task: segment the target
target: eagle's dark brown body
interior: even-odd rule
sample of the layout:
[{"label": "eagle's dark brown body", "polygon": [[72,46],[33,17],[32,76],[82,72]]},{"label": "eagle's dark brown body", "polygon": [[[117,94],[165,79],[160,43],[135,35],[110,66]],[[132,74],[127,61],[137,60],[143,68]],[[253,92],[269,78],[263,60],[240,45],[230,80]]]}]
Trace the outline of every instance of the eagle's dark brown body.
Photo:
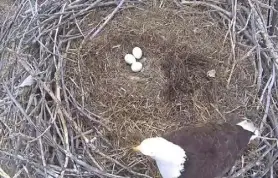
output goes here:
[{"label": "eagle's dark brown body", "polygon": [[217,178],[223,176],[233,165],[238,158],[243,152],[246,148],[253,133],[245,130],[239,126],[226,123],[222,124],[217,124],[213,123],[195,127],[190,127],[175,131],[164,136],[164,138],[173,143],[178,145],[184,149],[188,158],[184,165],[184,170],[179,178]]}]

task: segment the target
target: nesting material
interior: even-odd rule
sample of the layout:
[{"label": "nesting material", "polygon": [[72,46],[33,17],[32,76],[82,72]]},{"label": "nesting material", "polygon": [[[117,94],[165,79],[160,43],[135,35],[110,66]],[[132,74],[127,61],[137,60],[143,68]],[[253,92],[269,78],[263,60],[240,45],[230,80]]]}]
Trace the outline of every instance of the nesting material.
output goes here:
[{"label": "nesting material", "polygon": [[[230,45],[222,44],[227,32],[215,24],[211,24],[203,14],[196,16],[187,15],[188,11],[180,14],[175,13],[161,9],[156,10],[152,8],[146,12],[136,11],[126,11],[108,24],[102,34],[89,43],[83,50],[86,55],[82,56],[81,71],[76,65],[77,61],[67,61],[67,84],[73,87],[73,95],[78,97],[78,101],[83,102],[82,97],[90,111],[101,116],[100,122],[108,123],[112,132],[100,131],[102,135],[112,143],[111,151],[106,146],[99,148],[110,151],[107,155],[119,154],[116,159],[129,165],[131,159],[138,159],[135,155],[128,152],[130,147],[135,145],[144,138],[177,129],[182,125],[207,121],[223,120],[218,111],[222,112],[227,122],[234,119],[224,112],[243,113],[246,94],[245,87],[250,93],[253,78],[248,76],[248,72],[253,73],[249,60],[242,60],[240,65],[236,65],[230,85],[233,90],[228,92],[226,86],[228,74],[226,70],[231,68],[229,61]],[[131,66],[124,61],[125,54],[131,54],[135,46],[140,46],[143,52],[142,58],[138,62],[142,63],[143,69],[139,72],[132,73]],[[149,171],[148,175],[155,177],[157,170],[156,165],[150,166],[153,162],[144,162],[140,165],[135,166],[133,170],[138,170],[142,173]],[[217,73],[216,78],[207,78],[207,70],[215,69]],[[84,121],[84,130],[91,129],[92,124]],[[201,30],[197,36],[193,30],[197,26]],[[78,59],[78,55],[72,54],[69,59]],[[244,65],[251,69],[241,70]],[[96,133],[91,133],[89,137],[94,137]],[[246,54],[239,50],[237,54]],[[84,91],[79,90],[82,86]],[[122,152],[118,150],[127,150]],[[143,62],[146,57],[147,61]]]},{"label": "nesting material", "polygon": [[[246,110],[253,112],[261,102],[257,104],[258,93],[257,85],[254,85],[256,66],[251,65],[256,57],[256,50],[250,51],[249,46],[237,45],[233,47],[227,39],[227,28],[220,17],[224,17],[227,25],[230,16],[220,12],[220,16],[203,6],[185,5],[180,7],[173,1],[165,1],[161,4],[154,1],[135,3],[121,1],[115,6],[113,1],[106,1],[90,6],[91,2],[79,1],[66,5],[66,0],[59,1],[45,1],[42,8],[38,8],[38,14],[46,14],[39,19],[33,18],[34,13],[25,13],[25,5],[17,2],[11,9],[15,15],[3,19],[0,45],[8,48],[1,51],[2,70],[0,70],[1,79],[8,82],[1,86],[1,132],[0,137],[2,154],[0,163],[3,170],[11,174],[21,171],[22,163],[20,156],[27,159],[32,153],[31,164],[36,162],[36,166],[25,166],[27,171],[22,171],[20,177],[33,177],[44,176],[45,168],[51,166],[54,171],[46,170],[47,174],[65,168],[64,173],[77,177],[81,175],[96,174],[100,177],[158,177],[154,162],[146,161],[143,157],[138,159],[135,154],[131,153],[129,148],[144,138],[174,130],[183,125],[215,120],[234,120],[225,116],[233,114],[243,115]],[[264,139],[263,150],[256,152],[247,152],[250,156],[245,156],[244,166],[255,165],[252,169],[242,175],[242,177],[250,177],[254,173],[265,173],[276,166],[269,164],[276,158],[271,158],[273,141]],[[125,54],[132,53],[132,49],[139,44],[144,53],[140,61],[143,65],[143,73],[132,75],[129,67],[124,60]],[[27,71],[40,76],[35,79],[39,84],[19,91],[14,89],[18,82],[24,80]],[[66,148],[76,157],[68,156],[68,165],[61,168],[60,160],[65,160],[67,155],[61,154],[61,149],[53,149],[53,142],[55,147]],[[29,142],[37,128],[44,133],[39,142]],[[230,14],[231,6],[222,3],[213,3],[214,7],[220,7]],[[238,160],[231,176],[245,169]],[[216,69],[217,75],[213,79],[206,77],[207,70]],[[252,163],[261,158],[260,152],[270,151],[257,166]],[[232,66],[230,56],[232,47],[235,51],[236,66]],[[248,27],[244,32],[252,35],[253,29],[257,32],[263,29]],[[250,9],[249,3],[242,3],[238,10],[239,15],[242,8]],[[268,80],[272,73],[265,71],[264,79]],[[71,171],[72,163],[79,167],[78,171]],[[262,65],[271,71],[272,67],[271,63]],[[18,145],[17,153],[20,157],[11,157]],[[47,159],[44,165],[41,159],[44,152]],[[239,41],[245,44],[247,40],[237,36]],[[21,116],[26,113],[33,121]],[[12,20],[21,27],[10,24]],[[240,29],[244,29],[244,24],[238,24]],[[82,32],[92,32],[86,34],[86,41]],[[61,16],[56,14],[63,14],[63,20],[60,24]],[[257,23],[256,17],[249,20]],[[13,40],[21,35],[22,40]],[[33,41],[38,41],[33,46],[29,43]],[[17,45],[16,53],[11,49]],[[58,64],[53,61],[53,53]],[[26,139],[22,140],[22,135],[27,135]],[[48,125],[51,116],[52,124]],[[35,4],[27,4],[31,8]],[[90,142],[93,137],[97,141]],[[15,129],[18,134],[10,131]],[[196,34],[193,29],[199,30]],[[272,102],[270,107],[276,105]],[[264,108],[258,109],[263,112]],[[143,62],[145,56],[147,61]]]}]

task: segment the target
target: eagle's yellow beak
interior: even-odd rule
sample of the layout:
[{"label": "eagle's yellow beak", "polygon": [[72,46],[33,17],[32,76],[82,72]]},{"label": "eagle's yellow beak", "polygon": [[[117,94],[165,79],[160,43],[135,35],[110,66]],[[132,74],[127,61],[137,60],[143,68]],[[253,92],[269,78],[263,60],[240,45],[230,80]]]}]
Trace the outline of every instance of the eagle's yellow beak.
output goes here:
[{"label": "eagle's yellow beak", "polygon": [[139,152],[140,152],[140,147],[138,146],[136,146],[132,148],[134,150],[132,151]]}]

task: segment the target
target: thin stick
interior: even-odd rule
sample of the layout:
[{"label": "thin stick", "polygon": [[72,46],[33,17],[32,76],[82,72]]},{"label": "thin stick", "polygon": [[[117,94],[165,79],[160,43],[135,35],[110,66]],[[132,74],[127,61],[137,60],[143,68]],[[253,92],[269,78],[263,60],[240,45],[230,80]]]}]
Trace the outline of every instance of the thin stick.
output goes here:
[{"label": "thin stick", "polygon": [[0,176],[2,176],[4,178],[10,178],[10,177],[0,166]]},{"label": "thin stick", "polygon": [[[93,39],[95,36],[99,34],[99,33],[107,24],[114,16],[118,11],[121,7],[125,1],[126,0],[121,0],[118,5],[113,11],[113,12],[106,17],[106,19],[102,25],[94,32],[90,38],[91,39]],[[88,34],[89,36],[91,35],[89,34]]]}]

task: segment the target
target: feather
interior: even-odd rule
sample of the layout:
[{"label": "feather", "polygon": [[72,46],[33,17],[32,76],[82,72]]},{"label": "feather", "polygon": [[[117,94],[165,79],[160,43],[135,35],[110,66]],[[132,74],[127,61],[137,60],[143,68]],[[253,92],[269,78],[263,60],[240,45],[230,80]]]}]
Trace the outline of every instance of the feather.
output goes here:
[{"label": "feather", "polygon": [[34,78],[30,75],[26,78],[25,79],[18,87],[19,87],[19,88],[33,85],[35,82]]}]

